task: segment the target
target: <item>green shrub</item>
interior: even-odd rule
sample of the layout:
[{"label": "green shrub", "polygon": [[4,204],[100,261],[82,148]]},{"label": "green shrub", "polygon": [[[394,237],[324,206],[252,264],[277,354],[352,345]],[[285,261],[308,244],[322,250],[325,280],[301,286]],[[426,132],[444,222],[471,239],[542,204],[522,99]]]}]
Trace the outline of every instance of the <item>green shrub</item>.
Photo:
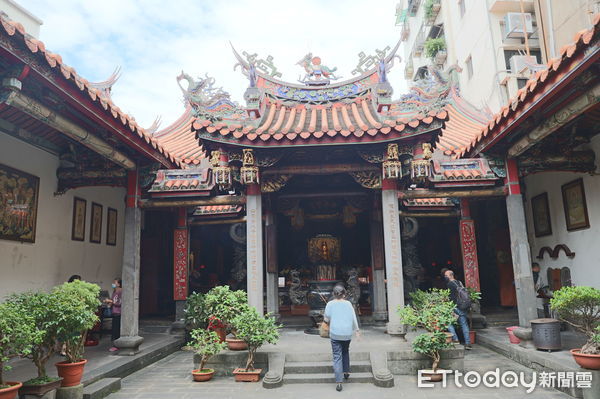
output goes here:
[{"label": "green shrub", "polygon": [[455,321],[454,311],[455,305],[449,298],[449,290],[444,290],[433,289],[429,291],[418,291],[411,294],[412,304],[398,309],[401,322],[414,328],[424,328],[427,332],[419,335],[413,340],[412,345],[414,351],[429,356],[432,360],[432,369],[436,371],[440,361],[440,351],[451,346],[451,343],[446,343],[446,336],[444,332],[450,324]]},{"label": "green shrub", "polygon": [[40,381],[47,379],[46,364],[50,357],[57,352],[58,345],[59,325],[58,321],[60,316],[61,310],[54,295],[42,292],[28,292],[10,296],[8,301],[19,307],[21,313],[31,317],[34,328],[38,334],[32,343],[31,350],[26,356],[32,360],[37,370],[37,376]]},{"label": "green shrub", "polygon": [[554,292],[550,302],[551,309],[557,313],[559,318],[571,325],[579,331],[583,333],[588,337],[588,341],[581,349],[581,353],[586,354],[600,354],[600,318],[600,290],[592,287],[581,286],[575,287],[564,287]]},{"label": "green shrub", "polygon": [[194,292],[188,296],[184,310],[185,316],[185,324],[187,329],[191,331],[198,329],[207,329],[207,320],[209,316],[206,310],[206,307],[204,303],[204,296],[202,293],[198,293]]},{"label": "green shrub", "polygon": [[429,19],[433,17],[433,7],[435,3],[439,3],[440,0],[426,0],[425,4],[424,5],[424,11],[425,19],[429,20]]},{"label": "green shrub", "polygon": [[83,359],[84,346],[87,330],[91,329],[98,321],[99,319],[96,313],[101,303],[98,298],[100,290],[98,285],[82,281],[76,280],[70,283],[65,283],[56,287],[52,290],[51,294],[57,302],[57,305],[60,310],[58,321],[58,339],[65,344],[65,350],[67,361],[71,363],[78,362]]},{"label": "green shrub", "polygon": [[40,334],[35,328],[33,318],[25,312],[18,302],[12,301],[8,301],[4,303],[0,303],[0,389],[9,387],[4,383],[3,376],[3,371],[9,371],[11,367],[5,364],[8,360],[14,357],[30,355],[32,343],[39,339]]},{"label": "green shrub", "polygon": [[217,354],[224,349],[228,345],[224,342],[220,342],[219,336],[213,331],[209,331],[205,329],[196,329],[191,331],[191,340],[187,345],[202,357],[199,366],[199,371],[203,371],[205,365],[211,357]]},{"label": "green shrub", "polygon": [[446,45],[445,40],[442,36],[438,38],[431,38],[426,40],[424,44],[424,48],[426,57],[430,58],[434,58],[439,51],[446,49]]},{"label": "green shrub", "polygon": [[248,346],[248,358],[246,364],[245,371],[254,370],[255,355],[258,348],[267,343],[275,344],[279,338],[279,329],[281,326],[276,323],[273,317],[268,314],[264,316],[258,313],[256,309],[252,307],[247,307],[244,311],[238,314],[231,322],[232,326],[236,331],[236,337],[244,341]]},{"label": "green shrub", "polygon": [[222,322],[226,326],[230,325],[233,318],[248,308],[248,300],[246,292],[240,290],[234,291],[230,290],[229,286],[218,286],[213,288],[203,296],[203,300],[204,310],[202,314]]}]

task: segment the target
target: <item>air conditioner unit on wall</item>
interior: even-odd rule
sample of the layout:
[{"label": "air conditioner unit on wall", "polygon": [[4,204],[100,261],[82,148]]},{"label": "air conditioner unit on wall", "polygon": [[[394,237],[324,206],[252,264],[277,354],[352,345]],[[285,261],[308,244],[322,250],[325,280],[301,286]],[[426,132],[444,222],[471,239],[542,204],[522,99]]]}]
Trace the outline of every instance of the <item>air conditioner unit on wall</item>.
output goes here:
[{"label": "air conditioner unit on wall", "polygon": [[537,65],[537,61],[534,56],[520,55],[515,55],[510,58],[510,65],[511,73],[516,74],[520,74],[527,69],[531,69],[533,67]]},{"label": "air conditioner unit on wall", "polygon": [[[523,38],[523,14],[519,13],[514,13],[510,12],[506,14],[504,21],[505,33],[505,38],[513,38],[518,39]],[[525,23],[525,31],[528,36],[533,33],[532,13],[524,13]]]}]

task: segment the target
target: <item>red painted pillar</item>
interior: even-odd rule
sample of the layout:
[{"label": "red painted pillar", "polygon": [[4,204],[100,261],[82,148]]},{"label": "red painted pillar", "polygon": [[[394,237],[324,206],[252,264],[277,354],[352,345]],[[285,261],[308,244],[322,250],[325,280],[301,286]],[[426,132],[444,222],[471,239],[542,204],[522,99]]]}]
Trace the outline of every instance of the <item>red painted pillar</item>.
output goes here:
[{"label": "red painted pillar", "polygon": [[186,208],[178,208],[177,219],[177,223],[174,232],[174,260],[173,264],[174,282],[174,289],[173,293],[175,301],[182,301],[187,299],[188,293],[188,265],[189,243]]},{"label": "red painted pillar", "polygon": [[464,197],[461,201],[461,219],[459,223],[460,240],[464,273],[465,277],[465,286],[472,288],[477,291],[480,291],[479,272],[478,263],[477,246],[474,221],[471,217],[469,200]]}]

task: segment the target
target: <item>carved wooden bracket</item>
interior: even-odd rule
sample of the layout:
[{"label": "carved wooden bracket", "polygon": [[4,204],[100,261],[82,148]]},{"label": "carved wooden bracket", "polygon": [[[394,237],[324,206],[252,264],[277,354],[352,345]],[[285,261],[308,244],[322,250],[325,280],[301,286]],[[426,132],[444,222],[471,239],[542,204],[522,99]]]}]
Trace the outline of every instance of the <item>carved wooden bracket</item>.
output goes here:
[{"label": "carved wooden bracket", "polygon": [[543,259],[545,253],[548,253],[552,259],[557,259],[561,250],[563,250],[566,256],[571,259],[575,257],[575,252],[570,251],[569,247],[564,244],[557,244],[553,249],[546,246],[541,248],[537,257],[537,259]]}]

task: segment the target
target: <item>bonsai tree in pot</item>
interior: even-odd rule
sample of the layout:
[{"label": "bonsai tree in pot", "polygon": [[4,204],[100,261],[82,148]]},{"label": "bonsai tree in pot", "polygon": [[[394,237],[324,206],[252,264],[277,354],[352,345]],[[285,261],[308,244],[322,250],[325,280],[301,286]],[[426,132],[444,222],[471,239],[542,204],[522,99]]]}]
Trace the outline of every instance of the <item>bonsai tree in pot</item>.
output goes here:
[{"label": "bonsai tree in pot", "polygon": [[184,309],[186,329],[190,331],[198,329],[206,329],[208,325],[207,321],[209,316],[205,305],[204,294],[194,292],[189,295]]},{"label": "bonsai tree in pot", "polygon": [[248,357],[244,368],[238,368],[233,371],[237,381],[248,381],[255,382],[259,380],[262,369],[255,369],[255,359],[257,350],[266,343],[275,344],[279,338],[279,328],[281,328],[269,314],[262,316],[254,307],[247,307],[232,320],[232,325],[237,334],[237,338],[242,340],[247,344],[248,352]]},{"label": "bonsai tree in pot", "polygon": [[204,329],[196,329],[191,331],[191,340],[187,345],[200,356],[199,368],[192,371],[193,379],[198,382],[210,380],[213,376],[215,371],[204,367],[211,357],[217,354],[226,347],[225,343],[221,342],[216,332]]},{"label": "bonsai tree in pot", "polygon": [[18,389],[23,385],[18,382],[8,382],[4,380],[3,371],[10,371],[10,366],[4,364],[13,357],[24,356],[30,353],[32,343],[38,339],[39,334],[36,330],[31,316],[26,313],[22,312],[22,308],[16,302],[8,301],[4,303],[0,303],[0,398],[12,399],[16,397]]},{"label": "bonsai tree in pot", "polygon": [[398,310],[401,321],[415,329],[420,328],[427,330],[415,338],[412,343],[413,350],[418,353],[424,354],[432,359],[431,373],[424,373],[424,375],[429,374],[432,381],[437,381],[441,380],[442,375],[437,373],[441,357],[440,351],[452,346],[451,342],[447,342],[445,333],[446,327],[455,321],[454,312],[454,303],[449,300],[449,290],[437,290],[436,289],[426,292],[418,291],[411,296],[412,300],[412,304]]},{"label": "bonsai tree in pot", "polygon": [[59,387],[61,382],[61,378],[50,377],[47,375],[46,364],[50,357],[56,353],[58,349],[58,319],[60,311],[57,305],[57,301],[53,294],[42,292],[29,292],[10,296],[7,302],[13,304],[18,307],[20,313],[31,318],[36,335],[34,340],[31,341],[31,350],[23,356],[32,360],[37,370],[37,377],[24,382],[24,386],[20,390],[20,394],[33,394],[42,395],[50,391]]},{"label": "bonsai tree in pot", "polygon": [[59,376],[63,377],[62,387],[79,385],[83,373],[83,369],[87,360],[83,359],[84,347],[87,331],[93,327],[98,320],[97,311],[101,303],[99,299],[100,286],[94,284],[76,280],[70,283],[65,283],[54,288],[51,293],[54,297],[60,310],[58,317],[58,339],[65,344],[65,352],[67,360],[56,364]]},{"label": "bonsai tree in pot", "polygon": [[600,369],[600,290],[592,287],[582,286],[574,287],[562,287],[560,290],[554,291],[553,296],[550,300],[551,309],[556,312],[559,318],[573,327],[580,332],[586,335],[587,339],[586,344],[582,348],[572,349],[571,352],[576,362],[582,367],[590,369]]},{"label": "bonsai tree in pot", "polygon": [[232,291],[228,286],[216,286],[203,296],[204,311],[207,316],[207,320],[208,328],[215,331],[224,342],[227,329],[232,329],[235,336],[235,328],[232,327],[232,321],[236,316],[248,308],[248,301],[246,292],[240,290],[236,291]]}]

